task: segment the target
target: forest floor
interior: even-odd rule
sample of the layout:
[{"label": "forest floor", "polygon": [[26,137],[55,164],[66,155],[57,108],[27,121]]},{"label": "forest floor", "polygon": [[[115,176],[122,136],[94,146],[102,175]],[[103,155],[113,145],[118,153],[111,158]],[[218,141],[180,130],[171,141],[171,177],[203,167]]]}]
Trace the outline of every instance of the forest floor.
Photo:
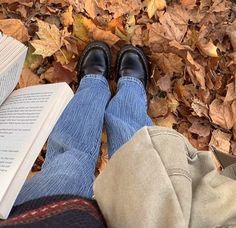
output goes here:
[{"label": "forest floor", "polygon": [[[227,0],[181,0],[177,1],[153,0],[37,0],[0,0],[0,31],[23,42],[30,48],[18,87],[20,88],[32,85],[65,81],[75,90],[77,86],[76,71],[76,64],[81,52],[88,43],[93,40],[101,40],[106,42],[111,46],[114,66],[117,52],[123,45],[129,43],[143,47],[150,60],[151,70],[150,86],[148,90],[149,104],[148,112],[156,125],[174,128],[188,138],[192,145],[200,150],[208,150],[209,146],[213,146],[226,153],[236,154],[236,5]],[[104,130],[102,139],[101,154],[98,170],[102,169],[107,161],[106,134]],[[46,146],[35,164],[34,171],[39,170],[44,158]],[[115,91],[115,81],[111,80],[111,89]]]}]

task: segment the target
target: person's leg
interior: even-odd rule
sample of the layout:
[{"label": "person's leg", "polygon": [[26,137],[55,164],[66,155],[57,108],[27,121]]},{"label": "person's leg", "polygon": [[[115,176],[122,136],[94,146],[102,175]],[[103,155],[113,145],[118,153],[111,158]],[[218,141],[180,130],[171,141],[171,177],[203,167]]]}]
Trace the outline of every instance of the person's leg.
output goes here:
[{"label": "person's leg", "polygon": [[143,85],[138,79],[131,77],[123,77],[119,79],[118,85],[118,89],[117,94],[113,97],[108,106],[105,113],[105,121],[108,137],[108,146],[109,156],[111,157],[115,151],[121,147],[125,143],[133,136],[135,132],[142,128],[144,126],[152,126],[152,121],[147,114],[147,99],[145,90]]},{"label": "person's leg", "polygon": [[96,163],[98,157],[101,140],[101,134],[103,125],[105,109],[110,98],[110,92],[107,80],[104,76],[92,74],[83,77],[78,90],[74,97],[64,111],[49,138],[46,158],[41,171],[25,183],[15,203],[17,205],[29,200],[47,196],[63,194],[78,195],[84,197],[91,198],[93,194],[92,188]]}]

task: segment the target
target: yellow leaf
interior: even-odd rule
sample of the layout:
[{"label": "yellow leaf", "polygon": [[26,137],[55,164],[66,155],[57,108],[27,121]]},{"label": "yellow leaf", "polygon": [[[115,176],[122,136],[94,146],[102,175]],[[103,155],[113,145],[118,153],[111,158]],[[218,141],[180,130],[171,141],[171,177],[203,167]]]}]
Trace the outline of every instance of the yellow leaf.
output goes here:
[{"label": "yellow leaf", "polygon": [[86,43],[89,41],[89,32],[94,29],[95,26],[92,20],[88,19],[80,14],[76,15],[74,15],[73,31],[73,35],[80,40]]},{"label": "yellow leaf", "polygon": [[201,39],[197,44],[198,48],[206,55],[212,57],[218,57],[217,51],[217,47],[214,45],[212,41],[206,42],[205,39]]},{"label": "yellow leaf", "polygon": [[158,9],[159,10],[163,10],[166,6],[166,1],[164,0],[146,0],[147,11],[149,18],[152,18]]},{"label": "yellow leaf", "polygon": [[33,40],[31,43],[35,50],[34,54],[41,55],[43,56],[43,58],[53,55],[56,51],[60,50],[60,49],[62,45],[61,38],[62,40],[61,34],[58,28],[54,25],[49,24],[40,20],[37,20],[38,24],[39,30],[37,33],[37,34],[40,39],[38,40]]}]

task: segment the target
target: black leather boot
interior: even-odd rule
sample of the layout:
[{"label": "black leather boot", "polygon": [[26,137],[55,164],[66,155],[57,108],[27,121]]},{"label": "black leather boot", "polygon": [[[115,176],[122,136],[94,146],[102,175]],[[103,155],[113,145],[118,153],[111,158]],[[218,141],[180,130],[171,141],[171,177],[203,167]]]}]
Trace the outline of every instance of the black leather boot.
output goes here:
[{"label": "black leather boot", "polygon": [[129,76],[139,79],[143,84],[145,88],[147,87],[147,83],[149,75],[149,71],[148,62],[147,58],[142,49],[135,47],[131,45],[128,45],[123,47],[118,55],[117,62],[117,81],[118,81],[120,77],[124,77]]},{"label": "black leather boot", "polygon": [[94,74],[103,75],[106,79],[107,77],[108,80],[111,63],[111,54],[109,46],[106,43],[98,41],[94,41],[88,45],[82,53],[79,61],[77,66],[77,70],[78,74],[77,73],[78,81],[79,81],[86,75],[90,74]]}]

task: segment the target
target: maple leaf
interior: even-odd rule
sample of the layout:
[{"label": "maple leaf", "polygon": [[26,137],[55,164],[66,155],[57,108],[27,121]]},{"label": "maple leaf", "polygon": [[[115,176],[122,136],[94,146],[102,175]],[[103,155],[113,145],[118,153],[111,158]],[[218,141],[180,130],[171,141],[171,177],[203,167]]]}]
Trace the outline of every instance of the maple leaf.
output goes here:
[{"label": "maple leaf", "polygon": [[152,18],[155,14],[157,10],[163,10],[166,6],[166,1],[164,0],[146,0],[145,2],[147,9],[147,11],[149,18]]},{"label": "maple leaf", "polygon": [[58,28],[54,25],[52,25],[40,20],[37,20],[39,30],[37,33],[37,34],[40,39],[38,40],[34,40],[30,42],[35,49],[34,55],[35,54],[44,56],[42,57],[44,58],[52,55],[59,50],[61,50],[62,44],[62,37],[61,33]]}]

